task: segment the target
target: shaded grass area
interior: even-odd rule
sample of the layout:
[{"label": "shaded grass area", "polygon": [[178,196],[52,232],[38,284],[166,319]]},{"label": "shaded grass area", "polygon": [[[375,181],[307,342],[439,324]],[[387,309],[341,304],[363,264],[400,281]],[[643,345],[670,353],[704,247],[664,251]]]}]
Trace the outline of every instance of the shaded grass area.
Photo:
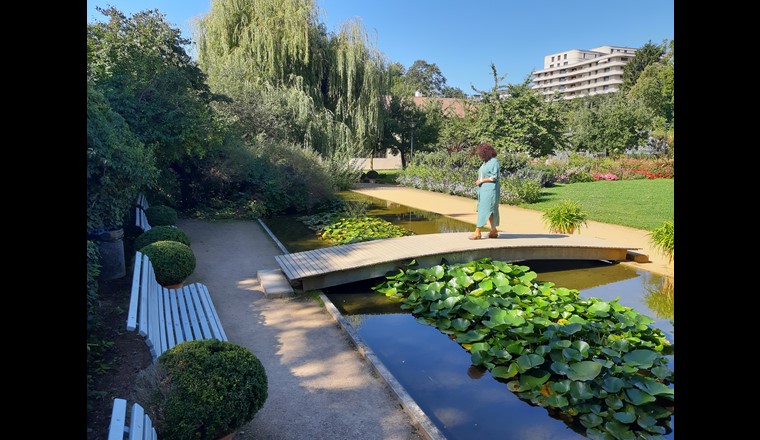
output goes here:
[{"label": "shaded grass area", "polygon": [[589,220],[631,227],[636,229],[649,230],[659,227],[666,221],[674,219],[674,179],[642,179],[636,180],[601,181],[566,184],[556,184],[552,187],[543,189],[540,202],[530,204],[520,204],[520,208],[542,211],[566,199],[578,202],[587,213]]}]

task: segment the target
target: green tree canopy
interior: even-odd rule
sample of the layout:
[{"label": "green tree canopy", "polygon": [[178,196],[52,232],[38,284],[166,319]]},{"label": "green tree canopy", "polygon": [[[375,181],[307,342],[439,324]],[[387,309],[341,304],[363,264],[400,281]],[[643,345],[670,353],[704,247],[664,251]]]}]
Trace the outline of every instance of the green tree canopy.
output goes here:
[{"label": "green tree canopy", "polygon": [[140,192],[154,181],[157,172],[152,148],[144,146],[137,136],[132,133],[128,125],[120,115],[112,110],[107,98],[88,82],[87,91],[87,220],[88,231],[100,228],[122,228],[125,219]]},{"label": "green tree canopy", "polygon": [[509,152],[524,152],[534,156],[539,156],[549,154],[563,147],[565,143],[563,136],[564,128],[558,104],[551,101],[546,101],[541,94],[530,87],[528,77],[522,83],[505,85],[501,84],[504,78],[498,76],[495,66],[491,64],[495,84],[490,91],[477,91],[483,97],[477,112],[477,120],[472,133],[475,138],[473,143],[488,142],[498,149]]},{"label": "green tree canopy", "polygon": [[577,100],[574,104],[574,109],[569,119],[569,125],[573,149],[577,151],[598,152],[608,154],[622,153],[626,149],[641,145],[648,137],[655,115],[654,111],[641,100],[629,98],[625,93],[617,93],[599,95]]},{"label": "green tree canopy", "polygon": [[[311,147],[327,156],[333,155],[336,149],[351,149],[366,151],[374,148],[382,130],[382,98],[390,87],[385,59],[372,42],[360,21],[354,20],[343,24],[337,33],[328,34],[324,25],[318,21],[318,8],[315,0],[220,0],[213,2],[211,11],[199,20],[196,31],[199,64],[208,75],[210,87],[216,92],[223,93],[244,104],[236,107],[236,117],[242,122],[255,120],[259,114],[245,114],[245,104],[264,96],[264,102],[273,104],[279,127],[283,127],[292,140]],[[251,131],[252,136],[262,133]]]},{"label": "green tree canopy", "polygon": [[646,67],[661,60],[665,52],[664,48],[649,41],[636,51],[634,55],[623,68],[623,83],[621,87],[621,91],[628,91],[637,81],[639,77]]}]

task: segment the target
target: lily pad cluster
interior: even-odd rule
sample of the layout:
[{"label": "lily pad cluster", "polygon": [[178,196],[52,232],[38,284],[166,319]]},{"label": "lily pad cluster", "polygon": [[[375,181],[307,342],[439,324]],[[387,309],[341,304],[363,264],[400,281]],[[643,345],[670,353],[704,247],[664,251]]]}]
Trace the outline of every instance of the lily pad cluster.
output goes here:
[{"label": "lily pad cluster", "polygon": [[550,282],[537,283],[537,275],[527,267],[486,258],[468,263],[451,265],[445,263],[429,268],[420,268],[414,263],[386,275],[386,280],[372,289],[402,304],[401,308],[411,311],[419,322],[434,326],[469,351],[473,365],[487,367],[495,378],[506,382],[507,387],[522,399],[546,408],[573,428],[593,439],[657,439],[672,431],[669,425],[674,405],[674,373],[668,366],[668,354],[672,354],[672,347],[662,331],[650,326],[652,319],[618,303],[618,299],[609,302],[594,298],[581,298],[578,290],[558,287]]},{"label": "lily pad cluster", "polygon": [[317,231],[320,238],[336,245],[355,243],[380,239],[413,235],[413,232],[382,219],[369,216],[347,217],[331,213],[324,213],[311,216],[299,218],[307,226]]}]

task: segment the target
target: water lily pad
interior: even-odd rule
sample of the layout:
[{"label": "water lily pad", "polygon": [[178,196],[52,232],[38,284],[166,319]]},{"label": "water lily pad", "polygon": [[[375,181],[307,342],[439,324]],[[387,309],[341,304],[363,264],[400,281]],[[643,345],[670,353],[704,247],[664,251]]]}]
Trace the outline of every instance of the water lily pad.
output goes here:
[{"label": "water lily pad", "polygon": [[636,377],[631,380],[634,386],[640,389],[645,392],[654,396],[661,395],[665,396],[674,394],[674,390],[666,385],[655,380],[643,376],[641,377]]},{"label": "water lily pad", "polygon": [[559,375],[566,375],[569,369],[569,367],[567,363],[563,362],[553,362],[550,367],[552,371]]},{"label": "water lily pad", "polygon": [[562,326],[559,328],[559,332],[560,332],[566,335],[571,335],[581,330],[583,325],[575,323],[574,324],[570,324]]},{"label": "water lily pad", "polygon": [[610,395],[605,398],[605,402],[608,407],[609,408],[613,410],[617,410],[622,408],[624,405],[624,401],[617,395]]},{"label": "water lily pad", "polygon": [[609,431],[617,440],[635,440],[636,436],[635,435],[626,424],[621,423],[614,420],[610,420],[604,424],[605,429]]},{"label": "water lily pad", "polygon": [[584,382],[580,381],[572,381],[570,385],[569,394],[574,398],[580,400],[585,400],[589,399],[593,397],[593,393],[591,391],[591,387]]},{"label": "water lily pad", "polygon": [[488,301],[481,298],[477,298],[467,297],[467,299],[462,303],[461,308],[472,314],[473,316],[478,317],[483,316],[486,312],[489,306]]},{"label": "water lily pad", "polygon": [[608,316],[610,308],[609,303],[602,301],[598,301],[588,307],[587,312],[595,315],[599,317],[603,317]]},{"label": "water lily pad", "polygon": [[451,321],[451,326],[455,329],[460,332],[467,330],[472,323],[470,320],[461,318],[457,318]]},{"label": "water lily pad", "polygon": [[579,361],[583,360],[583,357],[579,351],[572,348],[566,348],[562,350],[563,357],[564,357],[566,361]]},{"label": "water lily pad", "polygon": [[515,360],[519,368],[521,373],[526,371],[532,368],[540,365],[544,363],[545,359],[541,356],[532,353],[528,354],[522,355]]},{"label": "water lily pad", "polygon": [[538,369],[532,370],[524,374],[520,375],[519,379],[520,385],[520,391],[524,391],[539,388],[549,379],[551,373]]},{"label": "water lily pad", "polygon": [[627,365],[636,366],[640,368],[648,368],[652,367],[653,363],[660,356],[657,352],[650,350],[642,349],[638,349],[629,352],[624,355],[623,358]]},{"label": "water lily pad", "polygon": [[596,428],[589,428],[586,433],[586,437],[592,440],[616,440],[614,436],[609,433]]},{"label": "water lily pad", "polygon": [[642,405],[646,403],[655,402],[656,398],[650,394],[640,390],[636,388],[630,388],[625,390],[626,400],[635,405]]},{"label": "water lily pad", "polygon": [[551,390],[558,394],[564,394],[569,392],[572,381],[567,379],[559,381],[553,382],[548,383]]},{"label": "water lily pad", "polygon": [[584,427],[588,428],[592,428],[598,426],[603,422],[603,418],[595,414],[590,413],[588,414],[584,414],[579,417],[579,420]]},{"label": "water lily pad", "polygon": [[590,346],[587,342],[581,340],[577,340],[572,343],[572,347],[579,351],[583,357],[587,356]]},{"label": "water lily pad", "polygon": [[643,428],[645,428],[645,429],[654,425],[657,423],[657,419],[651,416],[646,414],[643,414],[638,416],[636,420],[638,425]]},{"label": "water lily pad", "polygon": [[624,387],[626,383],[623,379],[609,375],[602,380],[600,384],[604,390],[610,393],[616,393],[620,391]]},{"label": "water lily pad", "polygon": [[563,408],[569,405],[569,402],[567,398],[561,395],[556,395],[556,394],[547,397],[545,402],[547,406],[552,407],[559,408]]},{"label": "water lily pad", "polygon": [[456,341],[459,343],[476,342],[481,340],[485,337],[487,333],[482,333],[476,330],[471,330],[466,333],[459,332],[455,334],[457,335]]},{"label": "water lily pad", "polygon": [[663,380],[667,380],[671,379],[673,375],[673,371],[671,370],[666,366],[657,366],[659,367],[655,367],[650,370],[657,378]]},{"label": "water lily pad", "polygon": [[596,362],[590,361],[580,361],[582,362],[568,363],[569,367],[567,373],[568,378],[572,380],[578,380],[585,381],[594,379],[601,371],[602,365]]},{"label": "water lily pad", "polygon": [[636,414],[633,412],[628,412],[622,411],[620,412],[615,412],[612,414],[614,418],[618,421],[622,423],[629,424],[636,420]]},{"label": "water lily pad", "polygon": [[508,367],[502,366],[498,366],[492,369],[491,372],[492,376],[505,379],[513,377],[519,372],[517,365],[513,361]]}]

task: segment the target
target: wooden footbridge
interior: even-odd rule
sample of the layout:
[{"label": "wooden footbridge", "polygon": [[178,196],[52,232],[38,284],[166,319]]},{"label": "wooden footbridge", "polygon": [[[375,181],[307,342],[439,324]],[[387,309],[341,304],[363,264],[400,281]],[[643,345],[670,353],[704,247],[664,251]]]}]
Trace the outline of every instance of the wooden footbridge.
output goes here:
[{"label": "wooden footbridge", "polygon": [[468,240],[469,232],[456,232],[418,235],[369,241],[274,256],[284,274],[293,285],[300,283],[303,290],[311,290],[385,276],[387,272],[415,260],[423,267],[437,265],[444,259],[451,263],[463,263],[487,257],[496,260],[511,262],[530,260],[603,260],[616,262],[628,260],[628,250],[642,249],[589,236],[554,234],[520,234],[500,233],[497,238],[484,238],[480,240]]}]

